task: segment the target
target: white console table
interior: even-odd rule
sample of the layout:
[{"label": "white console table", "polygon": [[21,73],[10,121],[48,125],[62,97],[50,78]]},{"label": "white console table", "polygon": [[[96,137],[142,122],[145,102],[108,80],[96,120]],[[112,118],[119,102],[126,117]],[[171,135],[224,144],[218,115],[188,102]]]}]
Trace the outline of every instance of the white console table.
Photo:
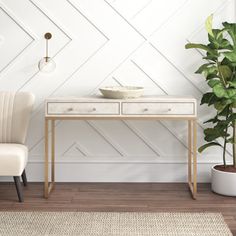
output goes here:
[{"label": "white console table", "polygon": [[[100,97],[76,98],[63,97],[57,98],[48,98],[45,102],[45,176],[44,195],[47,199],[55,184],[55,120],[77,120],[112,119],[122,120],[123,119],[143,119],[147,120],[151,119],[160,120],[164,120],[166,119],[188,121],[188,184],[193,198],[196,199],[197,187],[197,146],[196,142],[197,138],[197,118],[196,99],[188,97],[162,96],[156,97],[144,97],[137,99],[129,99],[125,100],[113,99],[107,99]],[[51,181],[49,181],[49,141],[51,144]],[[51,134],[49,137],[49,121],[51,124]]]}]

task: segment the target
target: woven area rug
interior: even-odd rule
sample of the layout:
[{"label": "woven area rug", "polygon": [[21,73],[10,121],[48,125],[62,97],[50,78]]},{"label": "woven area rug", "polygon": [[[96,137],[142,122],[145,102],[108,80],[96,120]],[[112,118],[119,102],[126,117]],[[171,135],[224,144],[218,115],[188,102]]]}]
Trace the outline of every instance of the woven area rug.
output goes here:
[{"label": "woven area rug", "polygon": [[0,212],[0,235],[3,236],[30,236],[53,235],[57,236],[70,235],[93,236],[145,236],[201,236],[232,236],[231,232],[224,221],[223,216],[219,213],[164,213],[119,213],[105,212],[103,213],[95,212],[16,212]]}]

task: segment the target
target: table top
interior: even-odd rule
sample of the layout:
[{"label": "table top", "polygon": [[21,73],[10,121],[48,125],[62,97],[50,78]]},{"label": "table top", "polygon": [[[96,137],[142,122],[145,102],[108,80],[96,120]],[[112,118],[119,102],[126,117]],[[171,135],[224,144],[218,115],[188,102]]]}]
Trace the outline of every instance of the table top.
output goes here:
[{"label": "table top", "polygon": [[159,102],[157,101],[164,102],[162,101],[169,102],[190,102],[197,103],[197,101],[194,97],[188,96],[181,96],[163,95],[157,96],[143,96],[139,98],[125,99],[113,99],[105,98],[102,96],[98,96],[78,97],[70,96],[54,97],[50,97],[46,98],[45,102],[47,103],[48,102]]}]

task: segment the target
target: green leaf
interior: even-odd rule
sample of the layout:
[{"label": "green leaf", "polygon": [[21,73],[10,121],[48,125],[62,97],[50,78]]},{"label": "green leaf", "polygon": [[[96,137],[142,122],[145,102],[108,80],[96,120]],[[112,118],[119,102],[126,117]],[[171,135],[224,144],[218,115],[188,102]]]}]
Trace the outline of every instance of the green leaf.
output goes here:
[{"label": "green leaf", "polygon": [[216,127],[212,128],[208,128],[204,130],[205,138],[204,138],[207,142],[211,142],[211,141],[215,140],[220,137],[224,137],[227,136],[227,133],[223,130],[219,128],[215,128]]},{"label": "green leaf", "polygon": [[236,79],[235,79],[232,81],[227,82],[233,87],[236,88]]},{"label": "green leaf", "polygon": [[233,71],[236,69],[234,68],[236,65],[235,63],[233,63],[225,57],[224,57],[220,64],[223,65],[227,65],[231,70],[232,71]]},{"label": "green leaf", "polygon": [[201,146],[198,150],[199,153],[203,152],[206,148],[213,146],[222,146],[218,143],[214,142],[210,142],[210,143],[205,144]]},{"label": "green leaf", "polygon": [[213,73],[214,74],[209,74],[206,76],[206,80],[211,80],[212,79],[219,78],[219,76],[217,74]]},{"label": "green leaf", "polygon": [[224,87],[221,83],[216,84],[213,88],[213,91],[215,95],[219,98],[222,98],[226,96],[227,95],[226,91]]},{"label": "green leaf", "polygon": [[227,119],[227,122],[228,124],[236,120],[236,113],[231,114]]},{"label": "green leaf", "polygon": [[217,116],[215,117],[210,119],[204,122],[204,124],[209,123],[213,123],[213,124],[219,121],[218,117]]},{"label": "green leaf", "polygon": [[236,108],[236,101],[235,101],[231,104],[231,108]]},{"label": "green leaf", "polygon": [[215,63],[207,63],[202,65],[201,65],[195,73],[198,74],[200,74],[205,70],[211,65]]},{"label": "green leaf", "polygon": [[221,81],[216,79],[211,79],[210,81],[209,79],[208,85],[212,88],[217,84],[221,83]]},{"label": "green leaf", "polygon": [[215,129],[223,131],[226,129],[229,123],[227,120],[219,120],[215,127],[213,128]]},{"label": "green leaf", "polygon": [[206,51],[211,54],[215,56],[217,55],[217,52],[214,50],[213,50],[209,47],[205,45],[201,44],[189,43],[190,44],[186,44],[185,47],[187,49],[195,48],[196,49],[201,49]]},{"label": "green leaf", "polygon": [[220,116],[224,117],[228,116],[228,113],[229,105],[227,105],[223,108],[225,109],[222,109],[219,113],[218,111],[218,116]]},{"label": "green leaf", "polygon": [[213,87],[213,91],[215,95],[219,98],[226,98],[229,100],[226,100],[223,102],[227,101],[227,104],[229,104],[233,101],[229,99],[235,99],[236,99],[236,89],[234,88],[225,88],[223,84],[222,83],[218,83]]},{"label": "green leaf", "polygon": [[223,38],[223,34],[228,31],[226,30],[228,29],[224,28],[220,30],[218,30],[218,32],[216,34],[216,39],[218,40],[222,40]]},{"label": "green leaf", "polygon": [[214,37],[209,35],[208,33],[208,35],[209,43],[210,41],[209,47],[213,49],[221,50],[222,49],[233,50],[233,47],[228,39],[224,38],[223,32],[227,32],[227,29],[212,29]]},{"label": "green leaf", "polygon": [[[214,103],[214,107],[219,111],[222,112],[228,105],[232,103],[232,100],[230,99],[223,99],[225,100],[221,100],[219,101]],[[224,113],[219,113],[224,116],[226,116],[222,114]]]},{"label": "green leaf", "polygon": [[219,42],[219,49],[224,49],[233,50],[233,47],[229,41],[230,40],[224,39],[223,38],[221,42]]},{"label": "green leaf", "polygon": [[222,104],[222,102],[216,102],[214,105],[215,109],[219,111],[225,110],[224,109],[226,106],[226,104]]},{"label": "green leaf", "polygon": [[206,56],[202,58],[208,61],[209,61],[217,62],[217,56],[213,55],[208,53],[207,56]]},{"label": "green leaf", "polygon": [[219,49],[224,49],[233,50],[233,47],[230,42],[226,39],[222,39],[219,43]]},{"label": "green leaf", "polygon": [[220,99],[217,97],[216,96],[214,93],[210,92],[209,93],[205,93],[202,98],[201,100],[201,104],[200,105],[204,104],[208,104],[208,106],[212,105],[213,104]]},{"label": "green leaf", "polygon": [[221,76],[225,79],[227,79],[231,77],[232,73],[231,68],[230,70],[229,66],[225,65],[220,65],[219,68],[219,72]]},{"label": "green leaf", "polygon": [[236,52],[234,51],[230,51],[232,52],[224,52],[223,55],[231,62],[236,63]]},{"label": "green leaf", "polygon": [[205,27],[209,35],[211,35],[213,38],[214,36],[212,29],[213,14],[212,14],[209,16],[208,17],[205,22]]},{"label": "green leaf", "polygon": [[234,142],[234,137],[230,137],[232,138],[227,139],[227,143],[229,143],[233,144]]},{"label": "green leaf", "polygon": [[234,47],[236,44],[236,25],[235,23],[231,23],[226,22],[222,23],[225,28],[225,29],[228,33],[232,39],[234,43]]},{"label": "green leaf", "polygon": [[227,98],[234,98],[235,97],[236,99],[236,89],[232,88],[229,88],[226,90],[227,94]]},{"label": "green leaf", "polygon": [[215,75],[219,72],[218,71],[216,66],[212,66],[210,67],[209,67],[203,70],[203,73],[205,77],[209,77],[209,75]]}]

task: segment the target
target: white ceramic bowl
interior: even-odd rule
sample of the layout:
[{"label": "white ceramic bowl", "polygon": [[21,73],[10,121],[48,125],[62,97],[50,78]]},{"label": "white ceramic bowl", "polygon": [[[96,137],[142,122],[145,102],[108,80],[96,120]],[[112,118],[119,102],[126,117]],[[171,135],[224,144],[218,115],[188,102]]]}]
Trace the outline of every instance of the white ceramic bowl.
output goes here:
[{"label": "white ceramic bowl", "polygon": [[99,89],[101,93],[102,93],[104,97],[114,99],[121,99],[136,98],[140,97],[143,95],[144,89],[143,87],[127,86],[112,86],[108,87],[104,87]]}]

